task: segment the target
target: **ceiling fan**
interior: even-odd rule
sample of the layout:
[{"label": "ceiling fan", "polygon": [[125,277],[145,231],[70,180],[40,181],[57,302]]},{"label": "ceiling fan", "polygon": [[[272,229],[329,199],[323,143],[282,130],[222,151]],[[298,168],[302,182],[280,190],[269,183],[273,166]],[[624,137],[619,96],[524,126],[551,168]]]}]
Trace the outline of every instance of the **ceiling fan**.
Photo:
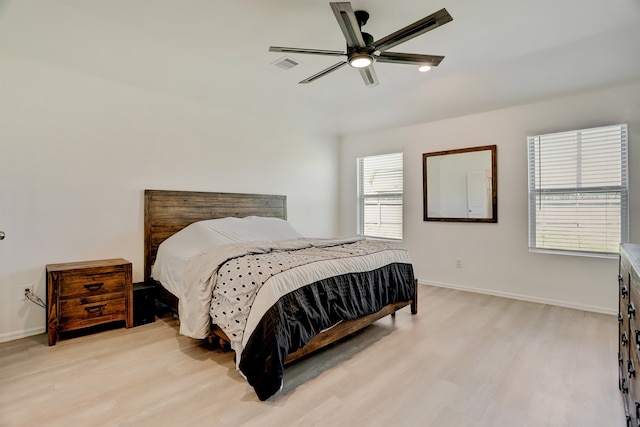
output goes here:
[{"label": "ceiling fan", "polygon": [[360,30],[367,23],[369,16],[368,12],[361,10],[353,11],[351,4],[347,2],[331,2],[330,5],[346,40],[346,51],[325,50],[272,46],[268,50],[272,52],[279,52],[334,56],[347,56],[347,61],[343,60],[299,82],[303,84],[310,83],[348,64],[359,70],[366,86],[376,86],[379,82],[373,66],[373,62],[381,62],[399,64],[408,64],[424,66],[437,66],[445,57],[443,56],[391,52],[386,51],[391,48],[426,32],[434,29],[449,22],[453,19],[444,8],[401,29],[387,36],[375,41],[371,35]]}]

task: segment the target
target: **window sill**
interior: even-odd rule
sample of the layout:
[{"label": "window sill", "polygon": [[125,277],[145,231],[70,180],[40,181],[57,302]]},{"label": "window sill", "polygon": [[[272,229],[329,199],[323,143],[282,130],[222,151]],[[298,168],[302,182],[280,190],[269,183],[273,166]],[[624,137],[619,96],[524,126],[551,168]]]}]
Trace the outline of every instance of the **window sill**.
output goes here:
[{"label": "window sill", "polygon": [[606,253],[588,252],[561,250],[542,249],[536,248],[529,248],[529,252],[534,253],[540,253],[556,255],[573,256],[593,258],[618,259],[619,255],[616,253]]},{"label": "window sill", "polygon": [[363,235],[359,234],[358,236],[369,240],[390,242],[401,243],[403,242],[403,239],[388,238],[382,237],[371,236]]}]

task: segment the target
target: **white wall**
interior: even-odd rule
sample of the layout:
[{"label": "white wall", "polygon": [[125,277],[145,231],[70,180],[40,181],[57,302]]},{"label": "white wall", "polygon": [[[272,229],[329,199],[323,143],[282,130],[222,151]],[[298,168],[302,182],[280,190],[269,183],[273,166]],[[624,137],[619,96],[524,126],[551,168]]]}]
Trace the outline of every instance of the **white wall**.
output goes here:
[{"label": "white wall", "polygon": [[[624,122],[629,123],[631,162],[631,240],[640,241],[640,174],[635,168],[640,162],[640,83],[627,86],[498,111],[369,134],[348,136],[338,148],[333,138],[296,129],[286,116],[279,122],[261,119],[257,114],[224,105],[214,108],[49,65],[0,54],[0,228],[8,235],[0,244],[0,342],[45,331],[45,310],[19,299],[22,285],[34,285],[37,296],[45,297],[45,264],[123,256],[134,263],[134,281],[142,280],[142,196],[144,188],[287,194],[289,220],[304,234],[312,236],[351,235],[355,233],[355,157],[405,150],[405,243],[414,259],[417,277],[422,281],[609,312],[616,310],[615,261],[528,253],[527,248],[526,135]],[[423,223],[421,153],[488,144],[498,144],[499,224]],[[454,268],[458,258],[463,260],[463,269]]]},{"label": "white wall", "polygon": [[[609,313],[617,312],[617,260],[532,253],[528,252],[527,195],[527,162],[526,139],[528,135],[622,123],[629,124],[630,162],[630,219],[631,241],[640,242],[640,82],[624,86],[480,114],[385,131],[347,136],[342,141],[340,151],[341,191],[340,202],[341,234],[352,234],[356,229],[356,213],[355,209],[356,187],[355,158],[404,150],[404,244],[411,253],[417,278],[423,282]],[[422,153],[490,144],[497,144],[498,168],[498,224],[424,222],[422,207]],[[456,259],[462,259],[462,270],[455,267]]]},{"label": "white wall", "polygon": [[143,189],[167,189],[280,194],[288,196],[288,218],[296,229],[308,236],[332,236],[337,232],[337,146],[334,138],[296,130],[294,120],[283,116],[280,123],[261,119],[259,115],[221,105],[216,109],[45,64],[0,54],[0,230],[6,231],[6,239],[0,242],[0,342],[45,331],[45,310],[31,303],[19,301],[21,285],[35,285],[36,295],[46,298],[45,265],[51,263],[122,257],[133,262],[134,281],[141,281],[143,274]]}]

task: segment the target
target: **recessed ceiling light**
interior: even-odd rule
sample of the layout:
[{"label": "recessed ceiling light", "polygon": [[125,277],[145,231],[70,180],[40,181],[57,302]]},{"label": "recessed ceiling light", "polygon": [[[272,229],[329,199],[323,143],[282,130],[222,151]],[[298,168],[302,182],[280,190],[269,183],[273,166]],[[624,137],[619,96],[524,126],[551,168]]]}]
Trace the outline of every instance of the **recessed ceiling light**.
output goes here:
[{"label": "recessed ceiling light", "polygon": [[424,66],[420,66],[418,70],[421,72],[426,72],[430,70],[431,70],[431,66],[427,65],[422,65]]}]

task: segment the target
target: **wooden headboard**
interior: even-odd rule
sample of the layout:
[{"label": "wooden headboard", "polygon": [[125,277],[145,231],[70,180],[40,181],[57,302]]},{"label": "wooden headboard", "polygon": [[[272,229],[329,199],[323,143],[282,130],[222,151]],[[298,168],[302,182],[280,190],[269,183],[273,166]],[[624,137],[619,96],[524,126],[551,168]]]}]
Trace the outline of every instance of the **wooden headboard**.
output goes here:
[{"label": "wooden headboard", "polygon": [[151,268],[155,259],[158,247],[164,240],[190,224],[202,220],[229,217],[262,216],[286,219],[286,196],[233,193],[204,192],[160,190],[145,190],[144,211],[144,278],[146,282],[150,278]]}]

